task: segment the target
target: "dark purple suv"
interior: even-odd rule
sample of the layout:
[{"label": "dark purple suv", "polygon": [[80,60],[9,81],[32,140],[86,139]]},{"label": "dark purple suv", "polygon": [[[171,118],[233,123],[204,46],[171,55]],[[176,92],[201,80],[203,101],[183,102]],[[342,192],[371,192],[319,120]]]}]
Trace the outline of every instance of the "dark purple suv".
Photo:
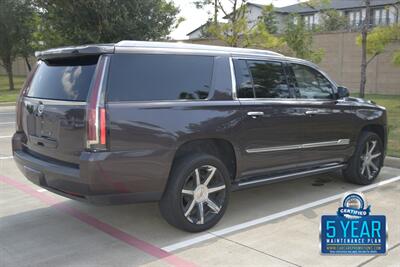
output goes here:
[{"label": "dark purple suv", "polygon": [[312,63],[267,51],[183,44],[123,41],[112,45],[93,45],[55,49],[37,53],[38,64],[27,80],[17,104],[17,129],[12,141],[15,161],[26,177],[36,184],[58,194],[75,199],[100,204],[131,203],[141,201],[159,201],[162,214],[169,223],[184,230],[195,232],[206,230],[218,222],[226,211],[230,191],[320,173],[341,170],[349,181],[359,184],[370,184],[377,177],[384,161],[387,136],[385,109],[371,102],[349,97],[347,89],[338,85]]}]

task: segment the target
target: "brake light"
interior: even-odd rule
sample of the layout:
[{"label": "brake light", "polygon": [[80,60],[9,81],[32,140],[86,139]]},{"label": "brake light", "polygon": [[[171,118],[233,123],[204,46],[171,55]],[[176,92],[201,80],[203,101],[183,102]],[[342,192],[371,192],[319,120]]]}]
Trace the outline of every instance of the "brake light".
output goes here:
[{"label": "brake light", "polygon": [[102,145],[106,145],[106,113],[105,108],[100,108],[100,144]]},{"label": "brake light", "polygon": [[87,127],[87,148],[93,150],[102,150],[106,149],[107,137],[106,130],[106,109],[104,103],[104,94],[102,93],[104,90],[104,83],[103,83],[106,70],[108,57],[104,56],[100,57],[99,62],[96,69],[94,81],[92,87],[90,91],[89,100],[87,108],[87,121],[86,119]]},{"label": "brake light", "polygon": [[16,131],[19,132],[23,131],[22,124],[22,109],[23,97],[26,96],[29,90],[31,83],[32,80],[39,65],[40,65],[40,60],[34,67],[29,74],[22,87],[19,96],[17,100],[16,109]]}]

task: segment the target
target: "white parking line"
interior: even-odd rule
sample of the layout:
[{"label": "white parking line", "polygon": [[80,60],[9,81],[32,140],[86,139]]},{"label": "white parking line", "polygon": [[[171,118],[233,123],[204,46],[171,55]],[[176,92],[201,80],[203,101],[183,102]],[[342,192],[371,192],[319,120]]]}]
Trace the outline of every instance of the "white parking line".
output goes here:
[{"label": "white parking line", "polygon": [[0,155],[0,160],[14,159],[13,158],[13,156],[5,156],[1,157]]},{"label": "white parking line", "polygon": [[15,124],[15,122],[0,122],[0,125],[13,124]]},{"label": "white parking line", "polygon": [[[290,209],[266,216],[258,219],[252,220],[216,231],[212,231],[206,234],[187,240],[170,245],[162,248],[164,251],[170,252],[190,246],[213,238],[235,232],[258,225],[290,215],[312,208],[331,202],[335,201],[343,197],[343,192],[332,196],[309,203]],[[385,185],[395,182],[400,181],[400,176],[398,176],[393,178],[370,185],[361,187],[351,191],[363,192]]]},{"label": "white parking line", "polygon": [[11,136],[0,136],[0,140],[2,138],[11,138],[13,136],[9,135]]}]

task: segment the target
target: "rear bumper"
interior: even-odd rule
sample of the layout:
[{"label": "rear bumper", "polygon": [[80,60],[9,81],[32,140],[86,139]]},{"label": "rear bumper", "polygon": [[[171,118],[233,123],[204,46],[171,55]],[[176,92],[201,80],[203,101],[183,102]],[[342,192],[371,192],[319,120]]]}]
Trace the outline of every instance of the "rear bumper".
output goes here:
[{"label": "rear bumper", "polygon": [[[21,144],[21,137],[17,132],[13,137],[13,153],[15,162],[20,170],[28,180],[41,187],[55,193],[72,199],[99,205],[127,204],[140,202],[157,201],[161,199],[162,192],[140,191],[132,190],[132,186],[124,186],[124,184],[111,178],[105,179],[101,173],[105,171],[101,167],[105,158],[108,158],[102,153],[96,153],[82,152],[79,166],[75,167],[53,162],[47,161],[37,157],[25,150]],[[136,188],[142,188],[139,182]]]}]

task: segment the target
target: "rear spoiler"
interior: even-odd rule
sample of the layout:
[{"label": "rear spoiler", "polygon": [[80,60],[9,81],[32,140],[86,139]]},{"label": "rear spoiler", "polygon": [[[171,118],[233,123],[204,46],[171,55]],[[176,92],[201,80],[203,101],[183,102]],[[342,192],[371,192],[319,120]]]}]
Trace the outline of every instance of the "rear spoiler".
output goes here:
[{"label": "rear spoiler", "polygon": [[115,49],[114,44],[102,44],[98,45],[90,45],[71,47],[66,47],[51,49],[43,51],[35,52],[35,57],[39,60],[45,60],[43,61],[59,58],[66,58],[86,56],[106,54],[114,53]]}]

